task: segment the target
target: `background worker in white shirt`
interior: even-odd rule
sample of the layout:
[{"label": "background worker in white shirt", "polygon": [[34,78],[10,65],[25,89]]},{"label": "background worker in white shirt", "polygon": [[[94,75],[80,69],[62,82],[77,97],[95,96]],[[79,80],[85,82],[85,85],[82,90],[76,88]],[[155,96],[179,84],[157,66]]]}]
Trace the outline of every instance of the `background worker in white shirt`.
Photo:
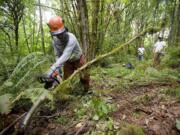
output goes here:
[{"label": "background worker in white shirt", "polygon": [[144,55],[145,49],[143,45],[141,45],[138,49],[138,60],[141,61],[144,59]]},{"label": "background worker in white shirt", "polygon": [[163,37],[159,36],[158,39],[158,40],[154,45],[153,49],[154,57],[154,61],[153,65],[154,67],[160,64],[160,57],[164,54],[165,46],[166,48],[166,43],[167,42],[163,41]]}]

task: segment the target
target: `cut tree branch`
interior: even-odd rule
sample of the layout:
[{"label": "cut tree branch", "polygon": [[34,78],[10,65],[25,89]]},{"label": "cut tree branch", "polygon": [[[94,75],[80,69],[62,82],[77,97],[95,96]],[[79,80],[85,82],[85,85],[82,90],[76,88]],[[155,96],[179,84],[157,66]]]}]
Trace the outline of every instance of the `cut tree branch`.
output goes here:
[{"label": "cut tree branch", "polygon": [[37,108],[46,100],[44,99],[48,99],[47,98],[48,93],[46,92],[44,92],[34,104],[30,110],[27,114],[24,120],[23,121],[22,126],[20,126],[24,129],[26,129],[27,125],[29,124],[30,120],[33,115],[37,110]]}]

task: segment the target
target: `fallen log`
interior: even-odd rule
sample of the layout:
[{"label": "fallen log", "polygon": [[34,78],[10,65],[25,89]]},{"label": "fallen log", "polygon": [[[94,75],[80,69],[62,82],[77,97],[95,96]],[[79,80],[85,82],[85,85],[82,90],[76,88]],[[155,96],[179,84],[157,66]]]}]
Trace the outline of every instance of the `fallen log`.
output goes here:
[{"label": "fallen log", "polygon": [[23,124],[22,122],[21,127],[22,129],[26,129],[27,125],[29,124],[30,120],[35,112],[37,111],[37,109],[45,100],[45,99],[49,98],[47,97],[48,93],[46,92],[45,91],[33,105],[30,110],[27,114],[23,121]]}]

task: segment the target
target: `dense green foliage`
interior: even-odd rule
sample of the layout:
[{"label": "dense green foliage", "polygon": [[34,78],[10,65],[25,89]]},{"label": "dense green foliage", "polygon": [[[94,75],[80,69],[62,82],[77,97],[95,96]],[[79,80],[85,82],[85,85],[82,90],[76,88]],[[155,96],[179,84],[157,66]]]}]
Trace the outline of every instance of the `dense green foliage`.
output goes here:
[{"label": "dense green foliage", "polygon": [[[44,89],[42,84],[38,84],[36,76],[47,71],[50,66],[54,61],[54,55],[51,43],[51,37],[48,26],[46,24],[49,18],[49,14],[62,16],[65,21],[65,25],[69,31],[75,34],[83,50],[89,61],[97,57],[110,52],[121,44],[125,43],[142,31],[153,26],[161,29],[158,31],[151,31],[147,34],[142,35],[114,55],[102,60],[97,64],[89,68],[92,84],[94,89],[93,94],[84,97],[78,96],[84,94],[81,90],[80,80],[77,76],[69,82],[66,82],[58,88],[64,88],[61,92],[70,94],[71,99],[76,102],[78,101],[77,105],[74,105],[73,110],[75,119],[82,119],[87,117],[93,121],[105,121],[105,128],[108,132],[108,134],[112,134],[113,121],[110,114],[115,111],[116,105],[110,103],[109,97],[103,97],[103,93],[108,93],[112,91],[119,92],[127,92],[133,86],[146,85],[152,83],[170,83],[175,84],[179,83],[180,77],[179,71],[180,67],[180,0],[114,0],[101,0],[94,2],[94,0],[68,0],[58,1],[54,0],[48,1],[42,1],[32,0],[31,2],[27,0],[0,0],[0,52],[0,115],[10,113],[14,107],[20,108],[25,106],[29,109],[43,93],[47,93],[48,97],[51,101],[47,106],[50,110],[55,110],[54,106],[54,102],[57,97],[61,99],[62,93],[52,93]],[[157,67],[153,67],[153,46],[160,34],[168,45],[164,54],[161,58],[161,64]],[[125,123],[118,133],[126,135],[130,132],[139,135],[144,134],[141,128],[135,125],[130,125]],[[161,89],[162,93],[179,100],[180,96],[180,88],[173,88]],[[147,104],[153,97],[149,95],[143,95],[132,99],[135,104]],[[137,48],[144,44],[145,51],[144,60],[140,62],[137,58]],[[69,119],[64,116],[58,116],[54,121],[61,124],[67,124]],[[69,93],[68,89],[76,89],[71,93]],[[131,69],[127,66],[129,63],[133,66]],[[179,120],[176,125],[179,129]],[[42,11],[42,17],[40,14],[40,8]]]}]

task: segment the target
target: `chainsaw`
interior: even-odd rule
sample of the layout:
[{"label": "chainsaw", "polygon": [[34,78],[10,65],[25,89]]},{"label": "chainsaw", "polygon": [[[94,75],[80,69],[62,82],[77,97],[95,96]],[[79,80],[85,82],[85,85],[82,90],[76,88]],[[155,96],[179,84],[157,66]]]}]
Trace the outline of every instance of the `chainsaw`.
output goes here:
[{"label": "chainsaw", "polygon": [[57,74],[53,77],[47,77],[49,76],[42,74],[44,75],[39,75],[37,78],[39,83],[43,83],[44,84],[44,88],[49,90],[53,90],[59,83],[60,85],[60,83],[62,80],[62,75],[58,74],[60,73],[55,73]]}]

